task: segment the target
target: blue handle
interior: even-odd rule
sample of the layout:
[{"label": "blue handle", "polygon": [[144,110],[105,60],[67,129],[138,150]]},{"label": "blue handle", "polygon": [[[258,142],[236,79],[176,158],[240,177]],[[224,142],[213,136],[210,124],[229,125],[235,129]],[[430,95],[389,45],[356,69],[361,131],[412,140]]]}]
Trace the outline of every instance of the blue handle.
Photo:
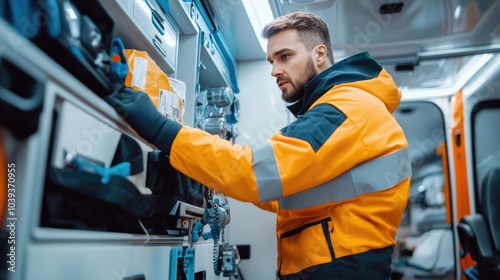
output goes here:
[{"label": "blue handle", "polygon": [[90,172],[95,173],[101,175],[101,183],[106,184],[109,182],[111,175],[116,175],[124,177],[130,176],[130,162],[123,162],[111,167],[107,168],[98,165],[80,158],[76,159],[77,168],[78,170]]}]

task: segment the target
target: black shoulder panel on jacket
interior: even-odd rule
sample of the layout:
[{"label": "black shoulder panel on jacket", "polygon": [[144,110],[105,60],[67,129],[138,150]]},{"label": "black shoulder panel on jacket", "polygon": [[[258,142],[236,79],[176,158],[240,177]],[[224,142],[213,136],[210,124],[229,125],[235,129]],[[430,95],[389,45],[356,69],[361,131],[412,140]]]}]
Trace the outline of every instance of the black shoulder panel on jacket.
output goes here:
[{"label": "black shoulder panel on jacket", "polygon": [[292,106],[287,107],[296,116],[306,113],[309,108],[313,103],[330,89],[335,86],[347,83],[372,79],[378,76],[383,68],[366,52],[364,52],[352,56],[334,64],[334,65],[322,72],[312,79],[309,82],[303,89],[304,97]]},{"label": "black shoulder panel on jacket", "polygon": [[333,133],[346,119],[346,115],[331,104],[319,104],[304,114],[299,116],[297,120],[281,130],[282,134],[286,136],[301,139],[308,142],[316,153]]}]

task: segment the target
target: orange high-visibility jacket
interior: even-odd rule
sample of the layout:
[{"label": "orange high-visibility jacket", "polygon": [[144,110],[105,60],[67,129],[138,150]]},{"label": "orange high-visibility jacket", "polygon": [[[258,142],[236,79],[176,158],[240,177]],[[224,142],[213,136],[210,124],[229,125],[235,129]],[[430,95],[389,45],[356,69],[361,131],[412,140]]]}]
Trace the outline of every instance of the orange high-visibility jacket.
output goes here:
[{"label": "orange high-visibility jacket", "polygon": [[171,144],[170,159],[172,166],[188,176],[228,196],[241,201],[254,203],[260,207],[277,213],[278,275],[284,279],[293,279],[293,275],[307,275],[309,279],[332,279],[363,278],[352,274],[357,271],[358,275],[370,275],[372,279],[390,278],[390,255],[395,242],[394,238],[407,202],[411,175],[411,167],[405,135],[392,114],[400,102],[401,94],[391,77],[368,53],[361,53],[340,61],[313,78],[304,88],[304,98],[289,108],[298,118],[270,138],[265,146],[254,150],[247,146],[236,145],[201,130],[182,126]]}]

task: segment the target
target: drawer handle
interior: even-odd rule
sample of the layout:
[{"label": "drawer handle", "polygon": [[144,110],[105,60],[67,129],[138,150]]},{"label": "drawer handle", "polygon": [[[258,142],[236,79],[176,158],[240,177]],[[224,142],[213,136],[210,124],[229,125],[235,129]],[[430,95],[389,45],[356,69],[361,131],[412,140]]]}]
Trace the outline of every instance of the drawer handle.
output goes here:
[{"label": "drawer handle", "polygon": [[152,14],[152,22],[155,27],[159,32],[162,35],[166,34],[165,33],[165,28],[163,24],[164,22],[161,17],[156,10],[153,9],[151,10]]},{"label": "drawer handle", "polygon": [[156,38],[156,35],[154,39],[153,37],[153,43],[154,45],[161,54],[163,57],[167,57],[167,53],[166,52],[161,45],[160,41]]},{"label": "drawer handle", "polygon": [[163,25],[163,24],[165,21],[161,16],[154,8],[149,1],[150,0],[144,0],[151,11],[152,15],[151,20],[152,18],[152,22],[155,27],[160,33],[162,35],[166,34],[165,33],[165,29]]},{"label": "drawer handle", "polygon": [[138,275],[127,276],[122,279],[123,280],[146,280],[145,275],[143,274],[140,274]]}]

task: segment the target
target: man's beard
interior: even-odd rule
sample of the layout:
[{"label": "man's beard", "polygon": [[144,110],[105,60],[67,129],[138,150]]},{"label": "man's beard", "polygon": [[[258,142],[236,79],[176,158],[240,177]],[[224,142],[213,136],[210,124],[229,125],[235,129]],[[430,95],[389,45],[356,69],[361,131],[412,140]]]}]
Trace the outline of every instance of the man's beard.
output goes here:
[{"label": "man's beard", "polygon": [[294,81],[287,79],[290,83],[292,87],[291,91],[287,93],[285,92],[282,93],[282,99],[287,102],[292,103],[296,102],[303,97],[304,93],[303,89],[308,82],[315,77],[318,73],[314,67],[313,63],[312,58],[309,58],[306,64],[303,75],[299,77]]}]

